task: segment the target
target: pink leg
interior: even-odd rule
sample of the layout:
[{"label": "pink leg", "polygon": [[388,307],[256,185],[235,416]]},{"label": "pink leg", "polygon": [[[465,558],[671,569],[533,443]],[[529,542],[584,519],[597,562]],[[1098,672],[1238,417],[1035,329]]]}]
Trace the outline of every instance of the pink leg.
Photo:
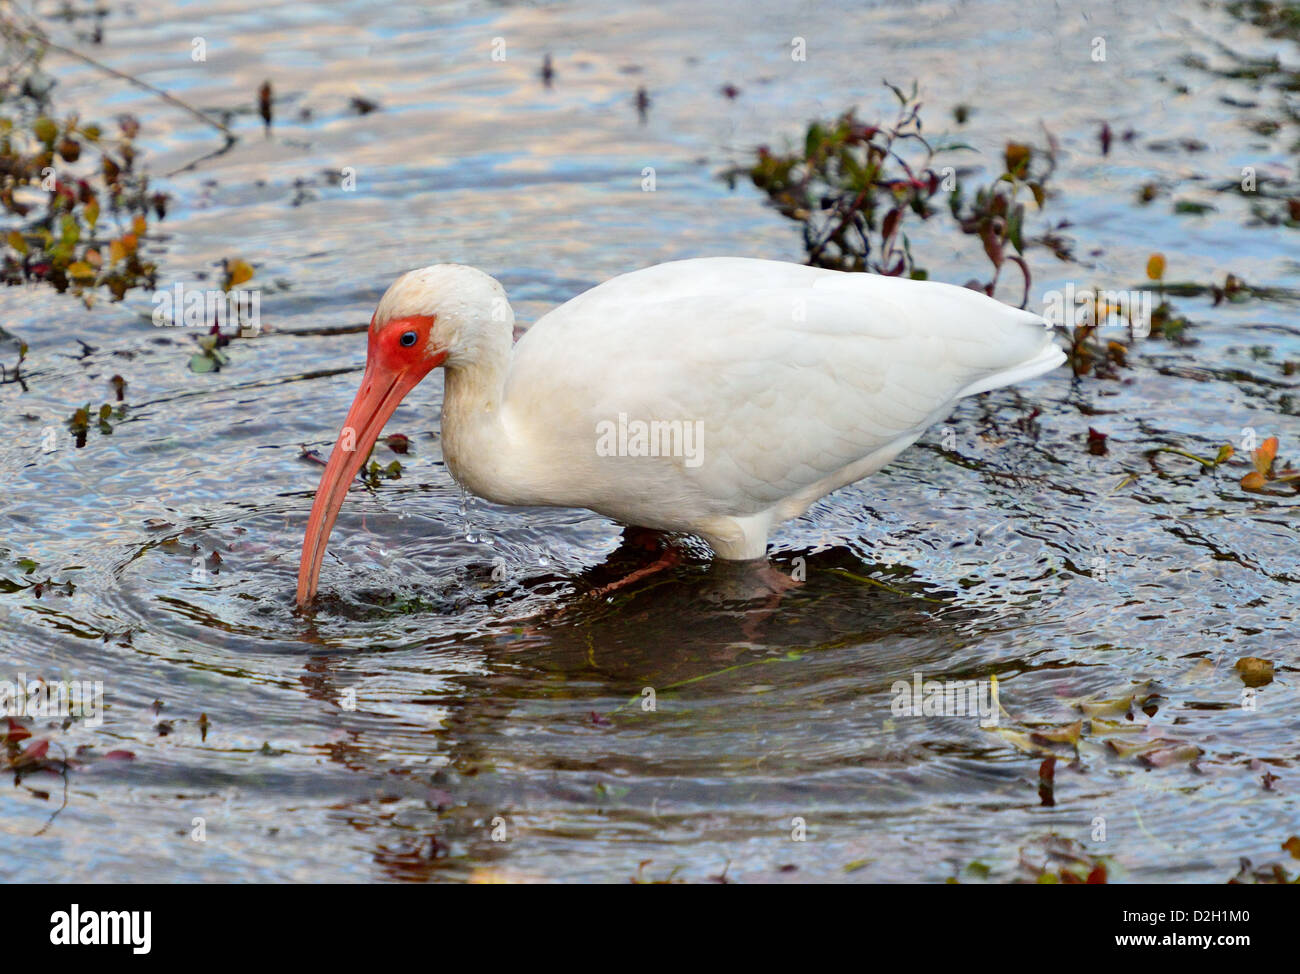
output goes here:
[{"label": "pink leg", "polygon": [[586,595],[590,598],[597,599],[604,598],[614,592],[653,574],[676,566],[681,563],[682,557],[675,548],[667,547],[655,561],[635,570],[622,578],[592,590]]}]

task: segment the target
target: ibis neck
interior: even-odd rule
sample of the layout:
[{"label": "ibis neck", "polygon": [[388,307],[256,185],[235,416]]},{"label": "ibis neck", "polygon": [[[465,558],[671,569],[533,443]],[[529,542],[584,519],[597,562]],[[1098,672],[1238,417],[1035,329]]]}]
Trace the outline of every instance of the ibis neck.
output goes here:
[{"label": "ibis neck", "polygon": [[446,367],[441,429],[443,457],[453,477],[469,491],[491,500],[509,504],[512,445],[503,417],[504,388],[512,354],[513,327],[506,325],[501,331],[486,338],[472,355]]}]

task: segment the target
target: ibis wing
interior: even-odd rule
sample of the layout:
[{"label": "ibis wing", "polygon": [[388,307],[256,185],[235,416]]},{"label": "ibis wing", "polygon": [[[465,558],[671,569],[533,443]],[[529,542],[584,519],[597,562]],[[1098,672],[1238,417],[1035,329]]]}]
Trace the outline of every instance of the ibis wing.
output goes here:
[{"label": "ibis wing", "polygon": [[724,514],[759,511],[800,493],[915,436],[947,413],[957,398],[1046,371],[1063,360],[1040,319],[968,290],[948,285],[839,273],[776,262],[722,258],[662,265],[609,281],[540,319],[518,344],[506,398],[524,410],[513,418],[526,423],[527,402],[564,402],[547,429],[529,431],[559,447],[564,443],[592,444],[599,424],[692,423],[700,431],[697,456],[660,456],[645,486],[689,496]]}]

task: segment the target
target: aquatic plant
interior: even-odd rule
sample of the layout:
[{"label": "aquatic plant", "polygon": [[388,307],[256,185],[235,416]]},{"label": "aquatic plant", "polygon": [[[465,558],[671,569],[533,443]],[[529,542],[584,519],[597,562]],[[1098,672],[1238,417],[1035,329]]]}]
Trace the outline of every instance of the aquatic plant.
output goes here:
[{"label": "aquatic plant", "polygon": [[158,267],[142,250],[152,219],[161,220],[166,214],[169,196],[151,189],[148,176],[139,170],[136,143],[141,124],[131,115],[120,116],[112,127],[85,121],[74,113],[59,113],[51,98],[53,83],[39,68],[47,46],[41,35],[7,17],[0,17],[0,42],[13,69],[2,83],[3,95],[0,110],[0,281],[10,285],[39,282],[79,295],[89,306],[100,289],[120,301],[131,287],[154,287]]},{"label": "aquatic plant", "polygon": [[[1037,151],[1026,143],[1010,142],[1005,147],[1003,172],[968,198],[954,166],[936,167],[936,156],[972,148],[965,144],[924,137],[916,85],[908,93],[886,82],[900,106],[892,123],[865,124],[852,108],[830,121],[815,120],[808,125],[802,146],[780,154],[760,145],[753,164],[730,169],[722,174],[733,185],[737,176],[746,176],[776,210],[801,226],[808,265],[926,280],[928,272],[918,264],[905,228],[909,221],[925,221],[945,210],[933,204],[940,192],[948,192],[947,210],[962,233],[978,236],[993,269],[988,281],[972,281],[967,285],[993,295],[1006,264],[1018,265],[1025,283],[1020,306],[1027,304],[1032,275],[1024,258],[1026,196],[1041,210],[1048,195],[1046,183],[1056,166],[1056,149],[1049,134],[1047,150]],[[1063,259],[1069,258],[1070,243],[1060,235],[1061,223],[1035,239]]]},{"label": "aquatic plant", "polygon": [[[746,175],[782,215],[800,224],[809,265],[848,271],[865,271],[924,280],[928,273],[916,264],[904,226],[907,214],[924,221],[936,211],[930,204],[944,182],[931,163],[939,149],[923,137],[915,86],[909,95],[890,85],[900,107],[892,124],[864,124],[851,108],[834,120],[809,123],[801,149],[779,154],[762,145],[752,166],[732,168],[722,175],[734,184],[737,175]],[[914,150],[910,160],[902,153],[907,147]]]}]

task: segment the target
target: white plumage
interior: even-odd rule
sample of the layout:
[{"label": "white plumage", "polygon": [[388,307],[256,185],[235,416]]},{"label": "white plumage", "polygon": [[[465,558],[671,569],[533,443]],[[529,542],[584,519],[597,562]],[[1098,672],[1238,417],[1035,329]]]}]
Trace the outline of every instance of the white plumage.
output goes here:
[{"label": "white plumage", "polygon": [[[625,524],[700,536],[724,559],[761,559],[772,527],[803,512],[819,497],[881,469],[964,397],[1037,376],[1065,361],[1043,319],[961,287],[752,259],[710,258],[667,263],[613,278],[541,317],[512,348],[514,317],[499,283],[476,269],[446,263],[403,274],[385,293],[372,320],[366,375],[322,479],[304,542],[297,601],[305,606],[313,597],[328,536],[356,470],[403,395],[439,364],[447,370],[441,423],[443,454],[452,475],[471,492],[500,503],[588,508]],[[668,429],[658,456],[624,429]]]},{"label": "white plumage", "polygon": [[[724,559],[761,558],[772,526],[802,513],[815,499],[880,469],[948,412],[959,398],[1045,373],[1065,360],[1042,319],[961,287],[742,258],[706,258],[662,264],[615,278],[576,297],[537,320],[498,369],[499,356],[479,363],[474,382],[460,382],[452,352],[442,431],[451,473],[476,494],[504,503],[586,507],[623,523],[699,535]],[[623,415],[630,421],[697,423],[702,435],[697,466],[682,456],[599,456],[597,430]],[[495,384],[502,390],[495,413],[462,409],[458,397],[471,401]]]}]

